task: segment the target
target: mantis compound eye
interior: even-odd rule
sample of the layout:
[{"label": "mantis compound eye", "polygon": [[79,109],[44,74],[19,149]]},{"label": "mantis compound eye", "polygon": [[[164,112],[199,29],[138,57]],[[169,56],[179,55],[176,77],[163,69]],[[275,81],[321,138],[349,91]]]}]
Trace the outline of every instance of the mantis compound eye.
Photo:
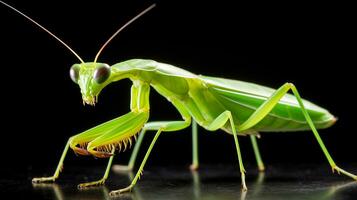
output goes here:
[{"label": "mantis compound eye", "polygon": [[70,72],[70,77],[73,82],[78,83],[79,74],[80,66],[77,64],[75,64],[71,67]]},{"label": "mantis compound eye", "polygon": [[97,67],[97,68],[94,72],[93,78],[96,82],[96,83],[100,84],[104,82],[109,78],[111,70],[110,72],[110,66],[106,64],[104,64]]}]

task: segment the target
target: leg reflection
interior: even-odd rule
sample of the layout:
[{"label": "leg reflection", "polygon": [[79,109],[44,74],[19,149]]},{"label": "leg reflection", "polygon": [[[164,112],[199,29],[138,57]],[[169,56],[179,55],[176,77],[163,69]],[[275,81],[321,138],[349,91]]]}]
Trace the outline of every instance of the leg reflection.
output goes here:
[{"label": "leg reflection", "polygon": [[260,194],[258,193],[261,193],[264,183],[265,176],[265,172],[260,172],[259,171],[258,176],[253,186],[252,196],[256,196]]},{"label": "leg reflection", "polygon": [[62,200],[71,199],[77,199],[79,194],[84,199],[89,199],[89,198],[94,200],[98,199],[99,200],[110,200],[109,194],[109,190],[104,186],[102,186],[95,188],[87,188],[80,191],[73,189],[69,188],[68,190],[63,190],[62,186],[61,186],[57,184],[48,184],[45,183],[41,184],[33,184],[33,186],[34,190],[39,191],[45,195],[43,196],[48,196],[48,192],[52,192],[54,196],[50,199]]},{"label": "leg reflection", "polygon": [[[254,183],[253,183],[249,192],[249,198],[258,198],[261,193],[263,188],[265,176],[265,172],[261,171],[260,171]],[[241,193],[241,200],[245,200],[247,197],[247,191],[242,190]]]},{"label": "leg reflection", "polygon": [[34,189],[36,190],[45,191],[52,191],[53,193],[53,199],[60,200],[64,200],[64,196],[61,188],[58,184],[52,183],[50,184],[46,183],[43,183],[39,184],[32,184]]},{"label": "leg reflection", "polygon": [[324,192],[320,199],[335,199],[338,193],[341,193],[346,190],[357,190],[357,186],[355,182],[348,182],[350,183],[338,184],[334,185],[329,188],[326,192]]},{"label": "leg reflection", "polygon": [[[216,190],[218,191],[212,193],[212,190],[208,191],[208,194],[206,191],[202,191],[201,184],[201,180],[199,171],[191,171],[192,178],[193,182],[192,187],[193,195],[193,199],[198,200],[209,198],[213,198],[222,199],[227,198],[227,193],[223,193],[222,194],[220,190]],[[250,194],[248,200],[250,197],[254,197],[260,194],[263,187],[262,187],[264,180],[265,176],[265,172],[260,172],[254,184],[252,184],[252,189],[250,190]],[[240,197],[241,200],[245,200],[247,197],[248,191],[242,190],[241,190]],[[209,183],[205,188],[211,188]],[[215,186],[213,190],[217,189]],[[230,195],[229,191],[228,193],[228,197]],[[234,188],[233,191],[235,191]]]},{"label": "leg reflection", "polygon": [[201,191],[200,184],[201,184],[200,180],[199,173],[198,171],[194,171],[192,170],[191,172],[193,180],[193,189],[194,199],[201,199]]}]

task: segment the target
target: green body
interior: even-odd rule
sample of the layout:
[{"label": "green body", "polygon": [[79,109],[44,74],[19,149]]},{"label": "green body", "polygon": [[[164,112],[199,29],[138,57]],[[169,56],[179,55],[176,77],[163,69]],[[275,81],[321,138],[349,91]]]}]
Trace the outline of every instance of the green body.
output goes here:
[{"label": "green body", "polygon": [[[138,80],[150,84],[156,91],[169,100],[176,99],[182,103],[196,122],[201,126],[206,128],[215,119],[222,113],[227,110],[231,111],[237,127],[248,119],[257,108],[273,94],[275,90],[270,88],[250,83],[240,81],[197,75],[177,67],[170,65],[149,60],[137,59],[133,59],[116,64],[112,66],[112,75],[108,81],[110,82],[119,80],[125,77],[130,78],[134,81]],[[238,135],[254,133],[258,131],[267,132],[309,130],[310,128],[306,121],[297,101],[293,95],[286,94],[265,118],[252,128],[247,130],[238,130]],[[317,128],[325,128],[331,126],[336,120],[328,111],[308,101],[304,100],[303,102]],[[231,133],[230,126],[228,122],[223,128],[226,132]]]},{"label": "green body", "polygon": [[[69,148],[82,155],[90,155],[103,158],[110,157],[105,173],[102,179],[92,182],[80,184],[80,188],[103,184],[108,176],[114,155],[115,150],[124,150],[133,143],[132,138],[137,139],[137,134],[141,130],[130,160],[128,166],[117,166],[117,170],[132,170],[141,144],[146,131],[157,131],[134,178],[128,187],[110,192],[110,195],[115,195],[125,192],[131,191],[142,174],[144,166],[157,140],[162,132],[177,131],[186,128],[192,123],[192,137],[193,157],[191,169],[195,171],[198,167],[198,143],[196,123],[210,131],[221,129],[233,135],[241,176],[243,190],[247,190],[245,179],[245,171],[237,135],[250,135],[252,144],[259,170],[263,171],[265,167],[261,157],[256,139],[257,132],[270,132],[311,130],[320,146],[325,156],[333,170],[357,180],[357,176],[337,166],[332,158],[318,133],[317,129],[331,126],[337,120],[328,111],[306,100],[302,99],[296,87],[291,83],[286,83],[276,90],[255,84],[220,78],[197,75],[174,66],[149,60],[135,59],[116,64],[110,67],[103,63],[83,63],[73,65],[70,72],[72,80],[80,86],[83,102],[92,105],[97,102],[99,94],[104,87],[111,83],[127,78],[132,80],[130,112],[124,115],[85,131],[70,138],[66,146],[54,175],[50,177],[34,178],[33,183],[53,181],[58,177],[63,161]],[[149,96],[151,87],[173,104],[182,117],[182,121],[164,121],[148,122],[150,110]],[[294,95],[287,94],[290,89]]]},{"label": "green body", "polygon": [[[97,181],[80,184],[80,188],[104,184],[108,176],[114,156],[116,150],[125,150],[133,145],[133,138],[138,139],[129,162],[128,166],[118,166],[120,170],[132,170],[141,144],[146,131],[157,131],[134,178],[128,187],[113,191],[109,195],[115,195],[125,192],[131,191],[142,174],[144,166],[158,138],[162,132],[177,131],[186,128],[192,124],[192,147],[193,151],[191,170],[196,170],[198,166],[198,147],[197,124],[212,132],[220,128],[233,135],[241,177],[243,190],[247,190],[245,179],[245,171],[237,135],[250,135],[252,144],[259,170],[263,171],[265,167],[260,155],[256,135],[260,132],[271,132],[311,130],[333,170],[357,180],[357,176],[337,166],[328,151],[319,135],[317,129],[330,127],[336,120],[328,111],[312,103],[301,98],[297,88],[291,83],[286,83],[276,90],[267,87],[245,82],[219,78],[197,75],[174,66],[149,60],[137,59],[130,60],[116,64],[110,67],[106,64],[96,62],[101,52],[112,39],[123,29],[155,6],[154,4],[147,8],[116,31],[99,50],[93,62],[85,62],[70,47],[51,32],[32,19],[15,8],[0,0],[0,3],[4,5],[26,18],[56,39],[76,56],[82,62],[72,66],[70,72],[71,79],[78,84],[81,90],[83,102],[92,105],[96,104],[100,91],[109,84],[129,77],[133,82],[131,93],[130,112],[124,115],[99,125],[69,138],[53,176],[47,177],[33,178],[33,183],[51,182],[57,179],[62,168],[68,149],[72,148],[76,153],[83,155],[92,155],[97,157],[106,158],[110,157],[103,177]],[[175,121],[167,121],[149,122],[150,104],[149,100],[150,86],[172,103],[181,115],[183,120]],[[293,95],[286,93],[291,90]],[[141,131],[138,138],[137,133]]]}]

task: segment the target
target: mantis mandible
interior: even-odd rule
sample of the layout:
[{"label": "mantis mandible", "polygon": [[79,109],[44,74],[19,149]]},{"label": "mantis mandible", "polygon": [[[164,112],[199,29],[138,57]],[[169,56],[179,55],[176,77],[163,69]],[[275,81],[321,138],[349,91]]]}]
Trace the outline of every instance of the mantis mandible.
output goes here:
[{"label": "mantis mandible", "polygon": [[[192,124],[192,139],[193,157],[191,171],[199,168],[198,153],[197,124],[210,131],[221,129],[231,135],[236,148],[236,153],[241,175],[241,182],[243,190],[247,190],[245,179],[245,171],[239,143],[238,136],[249,136],[252,144],[259,170],[263,171],[265,169],[256,139],[260,132],[302,131],[311,130],[333,171],[340,173],[357,180],[357,176],[337,166],[320,137],[317,129],[328,128],[336,122],[336,118],[325,109],[301,98],[297,88],[291,83],[286,83],[276,90],[256,84],[241,81],[198,75],[171,65],[150,60],[140,59],[129,60],[112,65],[98,62],[98,58],[105,47],[126,27],[153,8],[155,4],[147,8],[120,28],[108,39],[97,53],[93,62],[84,62],[77,53],[55,35],[29,17],[8,4],[0,1],[4,5],[23,16],[52,36],[68,49],[79,59],[80,63],[72,65],[70,69],[70,78],[79,86],[84,104],[95,105],[102,89],[111,83],[129,78],[133,83],[131,90],[130,112],[124,115],[109,121],[69,138],[53,176],[48,177],[34,178],[32,183],[53,182],[58,178],[66,155],[69,148],[79,155],[92,155],[99,158],[109,158],[106,170],[101,180],[80,184],[80,188],[104,184],[108,176],[116,150],[122,151],[132,146],[133,138],[137,140],[129,162],[127,166],[116,166],[120,170],[132,170],[141,144],[147,131],[157,131],[132,182],[128,187],[110,192],[110,195],[117,195],[121,193],[131,191],[142,174],[144,166],[155,144],[161,133],[177,131],[187,128]],[[149,97],[151,87],[173,104],[182,117],[180,121],[149,121],[150,106]]]}]

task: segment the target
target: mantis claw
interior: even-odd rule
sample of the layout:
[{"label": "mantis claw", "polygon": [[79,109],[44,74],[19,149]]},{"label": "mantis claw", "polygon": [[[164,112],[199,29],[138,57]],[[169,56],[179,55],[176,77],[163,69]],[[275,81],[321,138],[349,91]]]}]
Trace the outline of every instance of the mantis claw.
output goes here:
[{"label": "mantis claw", "polygon": [[346,176],[350,177],[355,180],[357,181],[357,175],[355,175],[335,165],[336,166],[332,166],[332,168],[333,174],[336,170],[339,175],[342,174],[346,175]]},{"label": "mantis claw", "polygon": [[90,155],[89,151],[83,148],[75,147],[73,148],[72,148],[75,153],[81,155],[86,156]]},{"label": "mantis claw", "polygon": [[119,196],[120,195],[120,191],[116,190],[117,191],[111,191],[109,194],[109,196],[114,197],[115,196]]},{"label": "mantis claw", "polygon": [[114,155],[113,153],[104,152],[98,151],[90,151],[90,153],[94,156],[98,158],[108,158]]},{"label": "mantis claw", "polygon": [[39,178],[34,178],[32,179],[32,183],[36,184],[48,182],[53,182],[55,181],[55,177],[41,177]]},{"label": "mantis claw", "polygon": [[117,196],[122,194],[123,193],[127,192],[131,192],[133,185],[132,187],[131,185],[127,187],[122,189],[116,190],[111,191],[109,194],[109,195],[113,197],[113,196]]},{"label": "mantis claw", "polygon": [[245,175],[243,170],[241,173],[242,187],[242,191],[245,192],[248,190],[245,182]]},{"label": "mantis claw", "polygon": [[102,180],[96,181],[85,183],[83,183],[78,185],[78,189],[84,189],[89,187],[96,186],[104,185],[105,181],[105,179],[100,179]]}]

